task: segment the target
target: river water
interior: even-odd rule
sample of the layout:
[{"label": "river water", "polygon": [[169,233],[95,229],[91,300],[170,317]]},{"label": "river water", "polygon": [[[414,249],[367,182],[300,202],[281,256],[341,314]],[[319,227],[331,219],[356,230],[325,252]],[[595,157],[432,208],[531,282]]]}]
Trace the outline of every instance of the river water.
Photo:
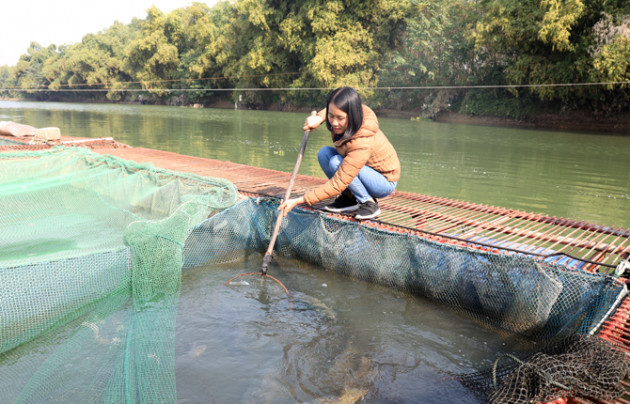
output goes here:
[{"label": "river water", "polygon": [[[472,394],[452,379],[451,375],[488,368],[500,353],[532,349],[536,345],[519,337],[482,326],[466,315],[418,297],[350,279],[296,260],[278,257],[269,270],[291,290],[293,301],[272,281],[261,285],[255,277],[225,288],[222,283],[239,273],[259,270],[262,257],[256,254],[240,263],[184,271],[178,314],[176,353],[177,394],[181,403],[236,403],[349,402],[390,403],[479,402]],[[630,216],[630,137],[450,124],[381,118],[379,124],[399,152],[403,173],[398,190],[453,198],[628,228]],[[59,127],[64,135],[93,138],[110,137],[127,144],[291,172],[303,134],[301,126],[306,115],[297,113],[123,105],[45,103],[0,101],[0,120],[10,120],[39,127]],[[321,177],[314,153],[330,139],[321,128],[312,135],[299,173]]]}]

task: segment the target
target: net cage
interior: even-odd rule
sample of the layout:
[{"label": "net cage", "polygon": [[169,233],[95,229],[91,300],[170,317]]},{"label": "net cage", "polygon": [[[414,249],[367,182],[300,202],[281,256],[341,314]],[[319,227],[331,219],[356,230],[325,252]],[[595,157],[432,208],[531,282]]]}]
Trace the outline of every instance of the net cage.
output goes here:
[{"label": "net cage", "polygon": [[[381,229],[329,216],[320,212],[299,208],[293,210],[283,221],[276,244],[277,253],[298,258],[351,277],[421,295],[469,313],[483,323],[528,337],[549,340],[592,332],[627,293],[625,286],[609,276],[547,263],[533,257],[521,254],[501,254],[437,242],[408,233]],[[246,200],[196,226],[186,243],[184,267],[192,267],[209,263],[221,263],[240,259],[250,247],[263,251],[269,239],[277,212],[277,201],[263,198]]]},{"label": "net cage", "polygon": [[[297,257],[341,274],[424,296],[466,313],[481,324],[515,333],[547,345],[543,353],[502,363],[498,370],[500,387],[493,386],[490,370],[484,369],[475,373],[452,376],[490,402],[507,404],[541,402],[545,399],[580,394],[602,399],[611,399],[624,393],[621,383],[628,373],[628,360],[625,353],[597,337],[591,336],[627,294],[626,286],[610,276],[546,262],[542,259],[522,254],[503,254],[441,243],[407,233],[379,229],[304,209],[294,209],[283,222],[276,244],[277,253]],[[270,199],[249,199],[212,217],[195,228],[186,243],[184,268],[190,268],[210,262],[222,263],[242,259],[248,248],[264,249],[272,231],[277,212],[277,202]],[[230,225],[241,218],[238,226]]]},{"label": "net cage", "polygon": [[0,231],[2,246],[0,271],[0,402],[175,402],[173,359],[174,332],[184,244],[193,227],[213,214],[235,204],[238,197],[237,188],[228,181],[173,172],[97,154],[81,148],[58,148],[51,151],[0,153]]},{"label": "net cage", "polygon": [[[2,252],[0,262],[0,402],[176,402],[174,345],[177,305],[182,270],[242,260],[248,253],[262,254],[267,246],[277,214],[278,200],[266,198],[239,200],[236,188],[227,181],[158,169],[77,148],[57,148],[49,151],[0,153],[0,191]],[[593,332],[625,295],[627,290],[612,277],[545,263],[528,256],[500,254],[439,243],[408,233],[383,230],[297,207],[284,219],[274,253],[295,257],[355,278],[423,295],[469,314],[483,323],[532,338],[557,340]]]}]

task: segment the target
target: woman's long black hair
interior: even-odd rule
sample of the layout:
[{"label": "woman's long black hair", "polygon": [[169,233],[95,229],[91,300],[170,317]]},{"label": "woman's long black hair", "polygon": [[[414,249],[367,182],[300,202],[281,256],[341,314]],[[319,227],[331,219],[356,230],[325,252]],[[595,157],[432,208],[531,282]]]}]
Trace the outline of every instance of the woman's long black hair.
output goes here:
[{"label": "woman's long black hair", "polygon": [[362,125],[363,121],[363,113],[361,100],[356,90],[351,87],[341,87],[332,91],[329,95],[326,104],[326,126],[332,133],[332,127],[328,119],[328,112],[330,103],[334,103],[337,107],[348,115],[348,125],[344,134],[340,139],[349,139],[357,132]]}]

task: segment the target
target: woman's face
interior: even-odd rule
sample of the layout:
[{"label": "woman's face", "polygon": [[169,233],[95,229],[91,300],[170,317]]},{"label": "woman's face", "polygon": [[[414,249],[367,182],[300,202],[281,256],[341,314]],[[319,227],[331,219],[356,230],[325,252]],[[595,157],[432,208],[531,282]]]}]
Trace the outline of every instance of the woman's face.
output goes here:
[{"label": "woman's face", "polygon": [[344,134],[347,128],[348,124],[348,114],[339,109],[334,103],[330,103],[328,107],[328,114],[327,118],[332,128],[334,134]]}]

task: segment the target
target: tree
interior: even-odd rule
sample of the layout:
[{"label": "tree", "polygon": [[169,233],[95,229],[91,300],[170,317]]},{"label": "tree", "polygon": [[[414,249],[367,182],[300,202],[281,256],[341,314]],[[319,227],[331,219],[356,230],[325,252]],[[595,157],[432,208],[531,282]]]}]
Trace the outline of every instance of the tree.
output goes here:
[{"label": "tree", "polygon": [[131,42],[126,50],[126,63],[125,67],[131,75],[141,82],[143,88],[150,89],[150,92],[159,96],[163,96],[168,93],[165,89],[169,88],[171,83],[175,78],[180,63],[178,47],[176,46],[181,22],[174,18],[169,19],[155,6],[148,10],[148,15],[141,28],[142,35]]},{"label": "tree", "polygon": [[[234,15],[227,29],[229,37],[226,42],[230,51],[223,60],[225,75],[238,78],[233,80],[236,87],[316,87],[326,89],[343,85],[359,87],[375,87],[378,83],[378,71],[381,64],[389,55],[404,24],[408,1],[378,0],[363,1],[351,0],[308,0],[299,3],[285,0],[241,0],[235,4]],[[296,100],[300,95],[293,93],[278,97],[279,101]],[[273,98],[265,94],[244,94],[250,99]]]},{"label": "tree", "polygon": [[4,65],[0,67],[0,97],[16,97],[16,92],[7,89],[15,88],[16,84],[15,77],[15,67],[11,66]]},{"label": "tree", "polygon": [[[396,87],[449,86],[476,84],[477,77],[475,54],[468,33],[475,22],[475,7],[471,2],[459,0],[412,0],[409,14],[406,19],[406,26],[399,46],[394,47],[391,57],[386,60],[379,72],[379,81],[381,86]],[[379,98],[380,103],[393,107],[403,108],[408,105],[424,105],[429,117],[448,105],[448,100],[458,94],[457,90],[409,90],[389,91]]]},{"label": "tree", "polygon": [[[607,89],[599,87],[561,86],[546,86],[558,84],[587,83],[597,79],[627,80],[627,35],[615,35],[608,43],[598,47],[596,26],[606,12],[617,17],[613,25],[621,22],[624,15],[630,14],[630,6],[626,1],[598,0],[587,2],[580,0],[526,0],[518,2],[507,0],[487,0],[480,4],[484,13],[473,33],[476,48],[488,55],[486,61],[501,71],[502,82],[497,84],[540,84],[529,91],[543,101],[561,101],[566,108],[588,107],[602,109],[607,104],[597,100],[608,99]],[[610,26],[607,21],[600,26]],[[600,27],[600,33],[606,30]]]},{"label": "tree", "polygon": [[68,68],[72,75],[68,80],[68,84],[72,86],[81,85],[85,88],[108,89],[107,98],[113,101],[120,101],[125,93],[121,91],[132,80],[130,74],[124,69],[125,49],[131,42],[135,32],[131,25],[126,25],[116,22],[112,26],[97,34],[89,34],[83,37],[82,42],[70,49],[68,57]]},{"label": "tree", "polygon": [[[291,82],[300,68],[300,59],[297,50],[301,45],[296,43],[294,50],[288,49],[281,33],[284,20],[292,18],[301,7],[307,7],[307,3],[299,5],[295,2],[268,0],[240,0],[230,11],[229,21],[218,41],[221,51],[217,53],[216,60],[221,65],[223,75],[230,78],[230,82],[234,88],[253,88],[292,87]],[[237,92],[233,94],[234,101],[239,100],[250,105],[267,104],[277,101],[283,102],[286,98],[270,92]],[[304,38],[301,33],[293,39],[301,42]]]},{"label": "tree", "polygon": [[606,110],[614,112],[627,110],[630,102],[630,94],[628,82],[630,82],[630,13],[614,16],[602,11],[602,17],[593,27],[593,38],[594,42],[589,49],[592,60],[592,67],[590,71],[590,77],[593,82],[612,83],[626,83],[624,84],[607,84],[603,90],[598,95],[604,98],[605,103],[601,103]]},{"label": "tree", "polygon": [[181,10],[181,17],[184,21],[185,29],[184,41],[186,45],[180,50],[180,56],[179,77],[189,79],[185,84],[190,88],[200,88],[199,92],[188,93],[188,97],[192,100],[201,100],[208,99],[214,92],[201,91],[206,88],[224,88],[232,85],[224,76],[224,69],[228,61],[234,58],[231,48],[239,34],[229,27],[233,21],[234,7],[231,3],[225,1],[216,4],[212,9],[201,3],[194,3],[190,6]]},{"label": "tree", "polygon": [[[253,108],[278,103],[282,105],[313,105],[333,88],[344,85],[357,87],[366,101],[375,106],[415,109],[422,106],[429,117],[452,104],[466,112],[499,112],[499,106],[515,105],[518,117],[523,117],[524,104],[561,108],[584,108],[603,112],[626,111],[630,100],[627,83],[630,78],[630,3],[626,0],[346,0],[233,0],[219,2],[213,8],[198,2],[165,14],[155,7],[148,9],[146,19],[135,19],[129,24],[116,23],[102,32],[86,35],[78,45],[42,47],[33,42],[14,70],[15,84],[41,99],[61,98],[68,99],[102,99],[106,88],[109,100],[120,101],[137,94],[122,90],[139,85],[149,91],[148,101],[177,104],[212,101],[218,96],[241,100]],[[452,87],[471,85],[513,85],[506,90],[501,88],[478,90],[436,89],[374,92],[373,87]],[[96,90],[92,92],[54,92],[69,89]],[[609,83],[605,85],[572,86],[573,83]],[[259,91],[274,88],[296,89],[292,91]],[[300,91],[303,87],[322,91]],[[231,94],[221,90],[236,88]]]},{"label": "tree", "polygon": [[314,42],[309,44],[304,53],[305,59],[305,73],[312,75],[320,87],[337,87],[341,85],[348,85],[358,87],[376,87],[379,81],[378,74],[383,63],[390,58],[394,50],[399,44],[411,6],[409,1],[374,0],[362,1],[315,1],[306,14],[313,36]]},{"label": "tree", "polygon": [[49,59],[53,59],[57,57],[56,46],[52,44],[45,48],[35,42],[31,42],[26,54],[21,55],[16,66],[15,73],[16,81],[19,87],[24,90],[26,94],[34,95],[41,100],[51,95],[41,90],[47,89],[50,83],[49,79],[45,77],[42,71],[44,65]]}]

